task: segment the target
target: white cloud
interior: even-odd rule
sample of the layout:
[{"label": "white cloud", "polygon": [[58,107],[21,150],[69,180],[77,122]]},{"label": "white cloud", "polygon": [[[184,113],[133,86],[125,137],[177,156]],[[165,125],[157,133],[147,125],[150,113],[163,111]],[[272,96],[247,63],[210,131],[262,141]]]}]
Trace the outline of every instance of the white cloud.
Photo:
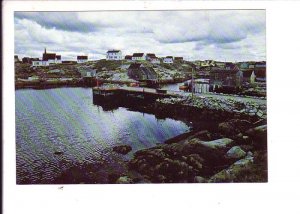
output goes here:
[{"label": "white cloud", "polygon": [[228,60],[237,61],[249,59],[265,60],[265,11],[261,10],[201,10],[199,11],[141,11],[113,12],[35,12],[24,12],[15,14],[15,53],[21,55],[27,55],[38,54],[33,57],[41,56],[44,46],[50,51],[56,52],[62,55],[63,59],[70,59],[76,56],[76,54],[90,54],[97,58],[104,58],[106,50],[114,48],[122,50],[124,54],[131,54],[134,52],[153,52],[160,56],[172,55],[188,57],[191,59],[220,59],[227,58]]}]

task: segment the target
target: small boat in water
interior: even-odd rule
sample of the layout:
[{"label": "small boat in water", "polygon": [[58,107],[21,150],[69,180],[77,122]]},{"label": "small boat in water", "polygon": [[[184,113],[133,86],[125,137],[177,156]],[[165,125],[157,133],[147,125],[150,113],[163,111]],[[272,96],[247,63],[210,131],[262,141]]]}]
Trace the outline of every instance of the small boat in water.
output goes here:
[{"label": "small boat in water", "polygon": [[188,88],[188,86],[186,85],[183,85],[179,86],[179,89],[182,90],[187,90]]},{"label": "small boat in water", "polygon": [[179,86],[179,89],[182,90],[188,90],[189,88],[189,83],[188,82],[184,82],[184,84]]},{"label": "small boat in water", "polygon": [[132,84],[131,82],[129,86],[132,87],[138,87],[140,85],[138,83],[134,82]]}]

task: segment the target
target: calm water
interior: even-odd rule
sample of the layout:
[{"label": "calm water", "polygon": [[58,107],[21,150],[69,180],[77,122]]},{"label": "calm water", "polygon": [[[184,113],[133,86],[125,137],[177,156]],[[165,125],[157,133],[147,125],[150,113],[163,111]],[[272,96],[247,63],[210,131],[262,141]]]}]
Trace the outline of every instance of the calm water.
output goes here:
[{"label": "calm water", "polygon": [[[103,111],[102,107],[93,105],[92,94],[92,90],[84,88],[57,88],[59,89],[37,90],[28,89],[16,91],[16,141],[17,183],[49,183],[63,171],[79,163],[91,163],[96,162],[100,159],[105,159],[109,160],[114,154],[111,150],[112,145],[126,144],[131,145],[134,151],[145,148],[151,147],[168,139],[175,136],[188,131],[189,127],[185,123],[171,119],[157,120],[154,115],[130,111],[124,108],[119,108],[113,111]],[[55,155],[55,151],[62,151],[63,155]]]}]

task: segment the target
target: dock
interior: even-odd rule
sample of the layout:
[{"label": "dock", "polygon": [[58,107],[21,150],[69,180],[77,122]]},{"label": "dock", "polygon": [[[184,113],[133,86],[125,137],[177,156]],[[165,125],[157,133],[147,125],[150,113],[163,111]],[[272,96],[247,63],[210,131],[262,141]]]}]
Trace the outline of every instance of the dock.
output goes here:
[{"label": "dock", "polygon": [[181,97],[181,95],[175,92],[161,89],[144,88],[138,87],[112,87],[108,88],[100,87],[93,87],[93,101],[95,104],[106,105],[110,105],[121,106],[125,104],[130,105],[135,105],[138,103],[144,104],[153,103],[159,98]]}]

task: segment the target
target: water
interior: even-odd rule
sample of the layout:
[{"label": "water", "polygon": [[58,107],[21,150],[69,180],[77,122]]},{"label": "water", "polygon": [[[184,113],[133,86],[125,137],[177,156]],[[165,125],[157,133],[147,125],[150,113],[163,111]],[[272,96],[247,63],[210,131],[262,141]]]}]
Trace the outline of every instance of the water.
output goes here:
[{"label": "water", "polygon": [[[108,160],[115,155],[111,149],[114,145],[127,144],[132,146],[133,152],[140,149],[151,147],[168,139],[188,131],[189,127],[185,123],[171,119],[157,120],[154,115],[143,113],[130,111],[124,108],[119,108],[113,111],[103,111],[102,107],[93,105],[92,94],[92,90],[85,88],[57,88],[59,89],[37,90],[28,89],[16,91],[16,150],[17,172],[17,183],[50,183],[65,170],[79,163],[93,163],[102,160]],[[58,151],[64,152],[60,155],[53,154]]]}]

